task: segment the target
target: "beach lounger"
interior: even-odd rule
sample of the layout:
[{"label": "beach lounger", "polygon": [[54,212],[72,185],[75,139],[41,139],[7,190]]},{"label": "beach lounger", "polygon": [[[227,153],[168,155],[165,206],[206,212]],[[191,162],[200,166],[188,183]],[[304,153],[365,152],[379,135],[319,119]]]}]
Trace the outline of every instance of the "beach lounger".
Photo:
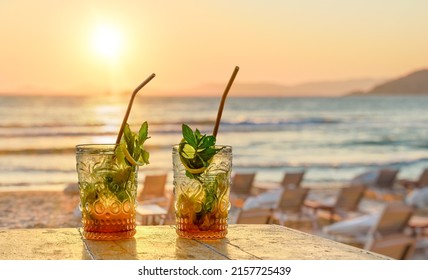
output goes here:
[{"label": "beach lounger", "polygon": [[172,195],[168,203],[167,214],[164,216],[162,218],[160,222],[161,225],[175,225],[176,221],[175,212],[175,199],[173,195]]},{"label": "beach lounger", "polygon": [[405,179],[399,180],[399,183],[404,187],[409,190],[411,190],[417,188],[428,187],[428,168],[425,168],[418,179],[416,180],[407,180]]},{"label": "beach lounger", "polygon": [[369,249],[367,250],[377,253],[390,257],[395,259],[402,260],[410,259],[413,255],[415,250],[416,242],[415,238],[410,237],[404,234],[400,234],[398,235],[390,236],[385,238],[374,241]]},{"label": "beach lounger", "polygon": [[363,214],[359,209],[359,205],[364,195],[365,189],[366,191],[366,186],[361,185],[357,186],[350,186],[341,188],[335,200],[329,203],[311,200],[305,200],[304,206],[309,208],[313,210],[315,218],[320,217],[326,217],[322,215],[327,212],[327,219],[330,223],[348,218],[357,216]]},{"label": "beach lounger", "polygon": [[253,173],[237,173],[233,176],[231,188],[230,193],[230,199],[232,206],[239,208],[243,208],[242,207],[245,201],[248,197],[252,195],[253,184],[255,179],[256,173],[252,172]]},{"label": "beach lounger", "polygon": [[281,181],[277,182],[261,182],[263,183],[258,182],[258,183],[254,185],[254,191],[257,195],[258,194],[276,189],[289,188],[297,188],[301,187],[301,183],[303,180],[303,176],[304,178],[305,171],[301,171],[303,172],[286,172],[283,176]]},{"label": "beach lounger", "polygon": [[139,193],[136,200],[140,203],[154,203],[163,204],[168,203],[169,199],[166,194],[165,191],[167,180],[167,174],[151,175],[150,174],[145,176],[145,181],[144,179],[143,187]]},{"label": "beach lounger", "polygon": [[402,199],[404,193],[399,189],[395,188],[395,184],[397,181],[397,176],[400,170],[394,169],[380,169],[377,174],[375,181],[367,185],[371,192],[373,197],[374,198],[382,200],[396,200],[397,198]]},{"label": "beach lounger", "polygon": [[140,225],[175,225],[176,221],[175,220],[175,201],[174,196],[171,195],[167,204],[165,208],[155,203],[149,204],[138,204],[136,210],[137,215]]},{"label": "beach lounger", "polygon": [[138,220],[140,225],[156,225],[161,224],[162,221],[167,214],[167,209],[164,208],[157,204],[138,204],[136,208],[137,220]]},{"label": "beach lounger", "polygon": [[413,208],[404,204],[400,202],[386,204],[379,218],[376,223],[372,226],[368,233],[367,237],[364,243],[364,248],[369,249],[372,247],[374,242],[389,237],[403,234],[408,227],[409,222],[413,214]]},{"label": "beach lounger", "polygon": [[425,187],[417,188],[410,190],[404,199],[404,202],[408,205],[412,206],[417,209],[422,211],[426,213],[424,215],[428,216],[428,186]]},{"label": "beach lounger", "polygon": [[272,209],[260,208],[253,208],[249,209],[240,209],[237,215],[236,223],[239,224],[268,224],[271,222],[272,214]]},{"label": "beach lounger", "polygon": [[382,189],[392,189],[396,180],[399,170],[393,169],[382,169],[380,170],[379,170],[377,178],[375,183],[373,187],[379,188]]},{"label": "beach lounger", "polygon": [[302,172],[289,172],[285,173],[280,185],[285,188],[296,188],[300,187],[301,183],[303,180],[303,178],[305,173],[304,171]]},{"label": "beach lounger", "polygon": [[[335,223],[324,227],[323,229],[324,237],[330,238],[340,242],[349,244],[369,250],[378,246],[381,240],[387,240],[406,234],[406,230],[409,230],[409,222],[414,212],[413,208],[400,202],[389,202],[391,203],[386,203],[379,213],[373,213]],[[411,237],[409,234],[405,236]]]},{"label": "beach lounger", "polygon": [[[286,224],[291,227],[300,227],[300,225],[304,220],[308,221],[312,223],[313,218],[305,212],[303,208],[304,202],[309,192],[309,188],[296,188],[294,189],[285,189],[283,190],[278,204],[275,208],[273,214],[273,222],[284,226]],[[290,226],[291,222],[294,225],[296,224],[297,226]]]}]

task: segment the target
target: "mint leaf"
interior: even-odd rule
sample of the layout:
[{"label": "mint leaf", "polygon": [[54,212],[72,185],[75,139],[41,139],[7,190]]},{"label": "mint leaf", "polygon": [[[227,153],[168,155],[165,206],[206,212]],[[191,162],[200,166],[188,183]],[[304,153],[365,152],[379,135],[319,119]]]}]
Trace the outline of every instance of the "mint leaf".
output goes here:
[{"label": "mint leaf", "polygon": [[138,143],[140,146],[144,144],[145,141],[149,138],[148,135],[148,124],[146,120],[141,126],[139,130],[138,137]]},{"label": "mint leaf", "polygon": [[149,160],[149,152],[148,152],[144,150],[143,150],[141,155],[140,157],[140,161],[145,162],[143,163],[148,164],[150,163]]},{"label": "mint leaf", "polygon": [[[182,126],[183,139],[179,146],[179,152],[180,158],[187,171],[186,173],[189,178],[195,179],[208,167],[213,156],[218,153],[221,149],[215,148],[215,144],[216,140],[215,136],[211,135],[202,135],[200,131],[196,128],[194,132],[188,125],[184,124]],[[191,176],[188,174],[192,174]]]},{"label": "mint leaf", "polygon": [[202,135],[198,129],[196,129],[194,135],[197,141],[199,140],[200,142],[200,140],[203,136]]},{"label": "mint leaf", "polygon": [[149,164],[149,153],[145,150],[144,145],[145,141],[150,138],[148,135],[148,125],[145,121],[141,126],[139,130],[138,134],[131,131],[129,124],[125,124],[123,138],[121,139],[120,146],[118,150],[122,151],[116,151],[116,155],[120,163],[124,163],[130,166],[139,165]]},{"label": "mint leaf", "polygon": [[211,148],[212,147],[205,149],[204,152],[199,154],[200,157],[202,161],[207,162],[216,154],[218,153],[219,149]]},{"label": "mint leaf", "polygon": [[201,139],[200,143],[200,147],[204,148],[208,148],[215,145],[216,139],[214,136],[206,136],[204,135]]},{"label": "mint leaf", "polygon": [[134,154],[135,140],[134,134],[133,133],[130,129],[129,124],[126,124],[124,128],[124,132],[123,137],[126,143],[127,148],[128,152],[132,155]]},{"label": "mint leaf", "polygon": [[[197,145],[197,139],[195,135],[196,135],[196,133],[194,134],[192,130],[188,125],[184,124],[182,126],[182,130],[183,136],[185,140],[188,144],[196,149]],[[197,131],[198,133],[198,130]]]}]

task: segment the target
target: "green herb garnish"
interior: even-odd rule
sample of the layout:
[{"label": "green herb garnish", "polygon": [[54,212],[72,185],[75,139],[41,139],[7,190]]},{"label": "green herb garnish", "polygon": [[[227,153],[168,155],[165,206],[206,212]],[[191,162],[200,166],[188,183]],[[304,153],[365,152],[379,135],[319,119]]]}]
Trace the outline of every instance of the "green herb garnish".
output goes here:
[{"label": "green herb garnish", "polygon": [[222,218],[226,218],[228,209],[222,206],[222,202],[227,194],[228,187],[229,187],[227,171],[222,172],[218,170],[210,175],[207,169],[211,163],[213,158],[223,148],[216,148],[215,144],[216,140],[215,136],[209,135],[209,136],[201,134],[197,128],[194,132],[188,125],[182,124],[183,138],[179,145],[179,155],[182,163],[186,170],[187,177],[198,182],[198,184],[192,185],[192,191],[189,192],[180,188],[177,200],[177,208],[176,215],[181,218],[186,218],[195,227],[204,231],[217,227],[216,221]]},{"label": "green herb garnish", "polygon": [[[86,203],[92,204],[99,198],[107,199],[113,197],[122,202],[132,196],[129,190],[135,187],[129,187],[135,184],[135,171],[137,167],[145,164],[149,164],[149,153],[143,147],[144,142],[149,138],[148,133],[148,125],[145,121],[141,127],[138,134],[132,132],[127,123],[124,129],[124,133],[119,146],[115,148],[114,156],[105,158],[103,161],[92,164],[87,164],[83,162],[80,165],[80,172],[87,174],[85,182],[82,182],[86,190],[85,195],[82,199],[82,205],[86,205]],[[101,185],[106,186],[102,188],[98,187]]]},{"label": "green herb garnish", "polygon": [[124,130],[124,134],[120,142],[120,146],[116,149],[115,154],[119,162],[130,166],[134,166],[136,165],[141,166],[149,163],[149,153],[145,150],[143,146],[146,140],[150,138],[148,135],[148,123],[144,122],[141,126],[139,130],[138,134],[132,132],[128,124],[125,125]]},{"label": "green herb garnish", "polygon": [[183,123],[182,130],[183,138],[179,145],[179,154],[181,161],[186,169],[186,175],[190,178],[196,178],[205,171],[207,167],[208,167],[213,156],[218,153],[221,149],[215,147],[216,138],[212,135],[202,135],[198,129],[194,131],[187,125]]}]

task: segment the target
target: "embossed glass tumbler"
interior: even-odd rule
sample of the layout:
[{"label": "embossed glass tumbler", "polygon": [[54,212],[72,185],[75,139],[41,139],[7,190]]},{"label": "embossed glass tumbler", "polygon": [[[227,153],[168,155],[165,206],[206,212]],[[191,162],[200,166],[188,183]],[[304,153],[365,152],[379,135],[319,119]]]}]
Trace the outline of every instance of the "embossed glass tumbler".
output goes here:
[{"label": "embossed glass tumbler", "polygon": [[215,146],[222,149],[211,159],[208,167],[201,173],[196,175],[191,175],[182,164],[178,150],[178,144],[173,149],[174,192],[175,198],[176,231],[179,237],[192,239],[218,239],[223,238],[227,235],[228,219],[228,214],[230,207],[229,197],[231,181],[232,157],[232,147],[228,146]]},{"label": "embossed glass tumbler", "polygon": [[76,145],[76,154],[77,168],[80,196],[80,207],[82,214],[83,236],[88,239],[103,240],[114,240],[130,238],[134,236],[136,232],[136,202],[138,166],[130,166],[117,160],[115,153],[117,145],[111,144],[88,144],[86,145]]}]

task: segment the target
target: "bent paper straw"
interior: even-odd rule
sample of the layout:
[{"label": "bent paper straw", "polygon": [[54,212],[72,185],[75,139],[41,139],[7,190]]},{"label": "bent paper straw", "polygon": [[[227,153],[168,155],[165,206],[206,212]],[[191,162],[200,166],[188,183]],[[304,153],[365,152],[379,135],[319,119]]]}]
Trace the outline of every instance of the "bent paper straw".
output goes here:
[{"label": "bent paper straw", "polygon": [[224,106],[227,95],[239,70],[239,68],[240,67],[236,66],[231,76],[223,94],[220,105],[219,106],[217,117],[213,132],[213,134],[216,138],[217,135],[220,122]]},{"label": "bent paper straw", "polygon": [[134,99],[139,90],[140,90],[149,82],[155,77],[155,74],[153,73],[140,84],[133,92],[130,100],[128,105],[126,113],[122,122],[121,128],[120,129],[116,140],[116,144],[119,144],[122,137],[124,128],[127,122],[132,106]]}]

